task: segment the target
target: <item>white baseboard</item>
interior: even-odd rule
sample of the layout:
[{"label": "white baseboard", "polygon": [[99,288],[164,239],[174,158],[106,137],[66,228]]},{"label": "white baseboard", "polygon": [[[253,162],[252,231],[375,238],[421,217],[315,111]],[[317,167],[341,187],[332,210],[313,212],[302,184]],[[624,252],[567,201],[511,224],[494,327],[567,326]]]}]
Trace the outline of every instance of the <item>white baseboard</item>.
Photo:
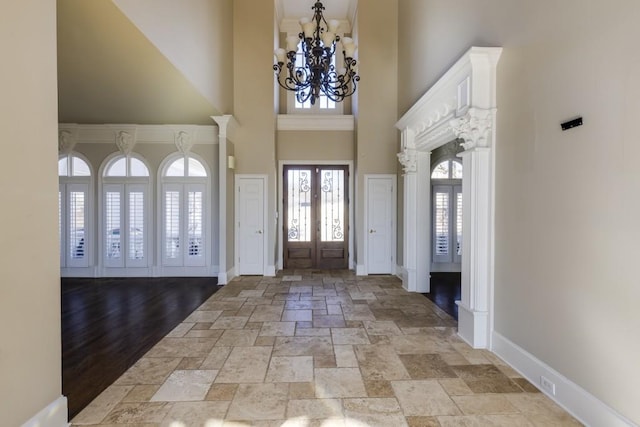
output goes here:
[{"label": "white baseboard", "polygon": [[69,427],[68,416],[67,399],[65,396],[61,396],[47,406],[22,425],[22,427]]},{"label": "white baseboard", "polygon": [[362,264],[357,264],[356,267],[356,275],[359,276],[365,276],[368,274],[367,271],[366,265]]},{"label": "white baseboard", "polygon": [[[549,397],[583,423],[588,426],[627,427],[635,425],[603,402],[535,357],[500,334],[494,331],[492,336],[493,352],[514,368],[518,372],[539,388]],[[541,386],[541,375],[555,385],[555,396]]]},{"label": "white baseboard", "polygon": [[265,269],[264,276],[267,277],[275,277],[276,274],[276,270],[275,265],[267,265]]},{"label": "white baseboard", "polygon": [[403,278],[403,266],[399,265],[396,265],[396,267],[395,276],[399,278],[401,281]]},{"label": "white baseboard", "polygon": [[218,275],[218,285],[225,285],[227,284],[236,277],[235,271],[235,267],[231,267],[227,272],[220,272]]}]

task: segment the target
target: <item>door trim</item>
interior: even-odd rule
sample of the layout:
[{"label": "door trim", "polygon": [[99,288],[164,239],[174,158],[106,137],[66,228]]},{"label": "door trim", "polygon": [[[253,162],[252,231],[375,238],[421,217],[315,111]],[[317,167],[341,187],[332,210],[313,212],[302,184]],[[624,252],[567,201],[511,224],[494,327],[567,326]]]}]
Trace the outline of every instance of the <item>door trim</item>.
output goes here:
[{"label": "door trim", "polygon": [[368,255],[369,237],[368,228],[369,230],[368,217],[369,180],[374,179],[391,179],[392,187],[392,202],[393,207],[391,211],[391,240],[392,254],[391,269],[387,274],[395,274],[397,267],[397,175],[393,174],[364,174],[364,207],[363,211],[364,215],[362,232],[364,237],[363,253],[364,261],[364,265],[358,265],[357,271],[357,275],[361,276],[368,275]]},{"label": "door trim", "polygon": [[349,221],[349,243],[348,248],[349,252],[348,261],[348,267],[350,270],[354,269],[354,217],[355,204],[354,193],[354,169],[352,160],[333,161],[301,160],[280,160],[278,163],[278,196],[277,207],[278,211],[277,218],[278,233],[277,248],[277,266],[279,270],[283,270],[284,249],[283,234],[281,231],[283,230],[284,204],[284,186],[283,174],[285,165],[333,165],[337,166],[346,164],[348,172],[348,183],[349,211],[348,215]]},{"label": "door trim", "polygon": [[239,237],[240,231],[238,225],[238,219],[240,216],[240,206],[238,194],[240,187],[240,181],[243,179],[261,179],[263,182],[263,224],[264,228],[263,251],[263,275],[267,272],[268,248],[268,243],[270,234],[268,218],[268,175],[264,174],[235,174],[234,180],[235,184],[234,193],[234,202],[235,206],[234,213],[234,262],[236,274],[240,276],[241,264],[239,260]]}]

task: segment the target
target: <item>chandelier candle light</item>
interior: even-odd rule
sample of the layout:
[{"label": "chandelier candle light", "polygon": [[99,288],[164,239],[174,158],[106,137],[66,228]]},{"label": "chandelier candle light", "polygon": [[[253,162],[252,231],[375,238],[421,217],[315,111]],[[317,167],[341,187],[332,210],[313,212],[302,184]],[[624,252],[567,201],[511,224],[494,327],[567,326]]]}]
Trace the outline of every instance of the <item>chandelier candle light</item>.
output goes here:
[{"label": "chandelier candle light", "polygon": [[[327,23],[322,12],[325,8],[321,2],[316,2],[312,8],[314,12],[313,18],[300,18],[301,31],[298,36],[287,36],[287,49],[280,48],[275,50],[277,64],[273,66],[279,85],[285,89],[296,92],[296,98],[299,103],[303,103],[310,99],[312,106],[321,95],[325,95],[334,102],[340,102],[355,92],[357,83],[360,79],[356,61],[353,57],[357,47],[351,38],[347,37],[340,38],[337,32],[339,25],[339,21],[331,20]],[[344,58],[344,68],[338,72],[333,62],[334,53],[339,42],[341,42]],[[297,49],[301,39],[303,65],[296,64]],[[285,62],[288,72],[282,73]]]}]

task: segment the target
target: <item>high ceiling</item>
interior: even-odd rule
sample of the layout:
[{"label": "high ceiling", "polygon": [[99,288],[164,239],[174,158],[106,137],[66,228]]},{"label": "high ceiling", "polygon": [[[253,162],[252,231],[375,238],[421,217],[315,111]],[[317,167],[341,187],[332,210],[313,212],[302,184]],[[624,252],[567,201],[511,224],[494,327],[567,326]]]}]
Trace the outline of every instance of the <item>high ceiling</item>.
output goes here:
[{"label": "high ceiling", "polygon": [[[214,69],[198,67],[194,58],[201,58],[204,52],[209,54],[208,62],[213,68],[222,63],[216,58],[221,55],[227,56],[230,52],[220,50],[212,57],[212,46],[231,46],[222,36],[212,37],[217,40],[211,44],[211,34],[193,33],[209,42],[199,44],[183,37],[184,31],[174,25],[179,17],[166,16],[168,11],[177,7],[173,0],[139,3],[143,0],[57,0],[58,50],[59,119],[60,123],[99,124],[103,123],[170,124],[213,124],[209,116],[231,113],[232,92],[225,83],[230,79],[215,77]],[[278,19],[298,20],[302,16],[311,17],[314,0],[274,0]],[[167,40],[157,40],[129,12],[137,8],[145,13],[145,7],[156,14],[156,29],[176,35],[169,42],[175,45],[166,50]],[[324,0],[325,18],[351,21],[357,0]],[[198,0],[189,11],[193,15],[209,5],[209,10],[218,8],[216,0]],[[221,23],[215,19],[225,19],[230,10],[222,14],[207,14],[204,19],[210,28],[219,28]],[[216,80],[218,86],[206,92],[209,77]],[[218,93],[223,101],[220,105],[212,100]],[[191,50],[176,51],[175,46],[188,46]],[[192,21],[182,24],[195,28]],[[185,63],[184,59],[190,55],[191,63]],[[183,63],[174,61],[182,55]],[[230,67],[227,76],[234,71]]]},{"label": "high ceiling", "polygon": [[118,8],[111,0],[58,0],[58,74],[59,96],[59,121],[63,123],[93,124],[97,123],[178,124],[213,124],[209,116],[220,114]]}]

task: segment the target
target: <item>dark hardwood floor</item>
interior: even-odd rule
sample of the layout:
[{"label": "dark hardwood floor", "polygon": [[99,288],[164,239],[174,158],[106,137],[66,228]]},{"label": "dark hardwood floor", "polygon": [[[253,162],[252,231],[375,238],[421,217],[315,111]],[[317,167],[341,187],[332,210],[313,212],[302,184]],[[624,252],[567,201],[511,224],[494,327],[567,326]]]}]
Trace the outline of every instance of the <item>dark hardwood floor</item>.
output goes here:
[{"label": "dark hardwood floor", "polygon": [[458,320],[458,307],[455,303],[456,300],[460,300],[461,284],[461,273],[451,273],[447,272],[443,273],[436,273],[432,272],[430,281],[431,291],[432,292],[423,294],[424,295],[439,307],[457,320]]},{"label": "dark hardwood floor", "polygon": [[63,394],[68,398],[69,420],[73,417],[107,387],[111,384],[156,343],[219,289],[216,278],[129,278],[87,279],[63,278],[61,282],[62,304],[62,370]]}]

